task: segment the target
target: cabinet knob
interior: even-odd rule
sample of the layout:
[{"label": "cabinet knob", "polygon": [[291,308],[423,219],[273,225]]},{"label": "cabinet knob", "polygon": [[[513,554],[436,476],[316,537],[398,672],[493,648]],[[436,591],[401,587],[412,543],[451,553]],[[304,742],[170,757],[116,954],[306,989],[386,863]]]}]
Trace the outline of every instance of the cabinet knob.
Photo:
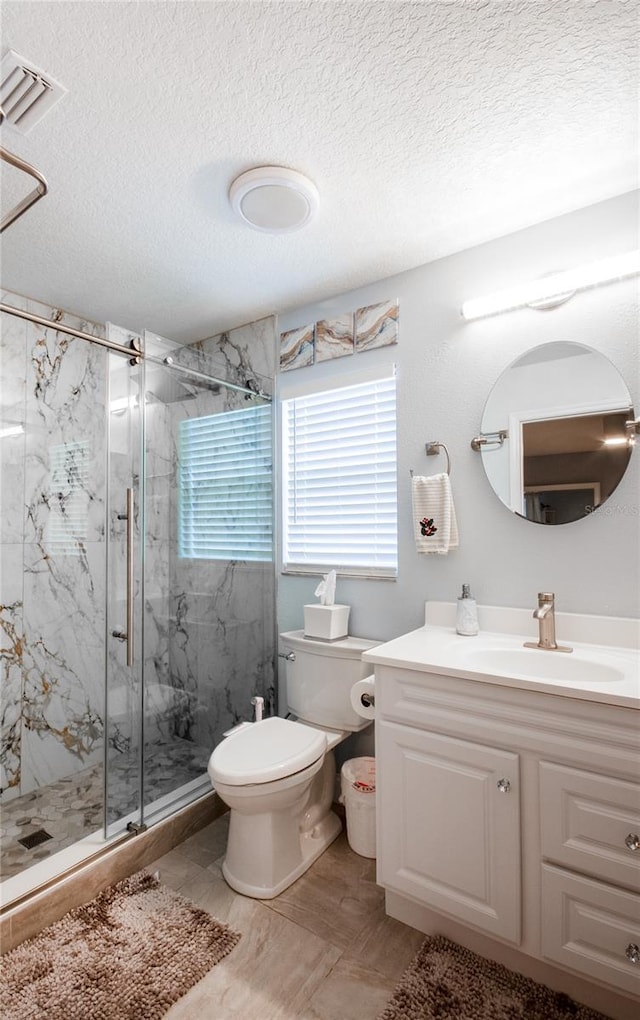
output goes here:
[{"label": "cabinet knob", "polygon": [[636,833],[629,833],[625,839],[625,844],[630,850],[634,851],[640,849],[640,836]]},{"label": "cabinet knob", "polygon": [[640,947],[636,944],[630,943],[627,947],[625,953],[626,957],[631,963],[636,964],[640,961]]},{"label": "cabinet knob", "polygon": [[500,793],[506,793],[510,792],[511,788],[511,784],[509,780],[505,778],[501,778],[497,783],[497,788]]}]

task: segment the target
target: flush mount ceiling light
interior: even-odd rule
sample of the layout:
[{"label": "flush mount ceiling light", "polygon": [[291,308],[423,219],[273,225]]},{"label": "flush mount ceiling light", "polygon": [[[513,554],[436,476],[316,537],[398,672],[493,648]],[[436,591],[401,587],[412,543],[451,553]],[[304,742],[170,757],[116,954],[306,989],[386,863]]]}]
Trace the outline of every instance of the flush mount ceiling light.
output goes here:
[{"label": "flush mount ceiling light", "polygon": [[462,307],[462,314],[465,319],[472,320],[527,306],[538,308],[552,308],[570,298],[577,291],[636,275],[640,273],[640,251],[636,250],[566,271],[549,275],[490,295],[465,302]]},{"label": "flush mount ceiling light", "polygon": [[286,233],[296,231],[311,221],[319,206],[319,194],[314,184],[301,173],[284,167],[267,166],[252,169],[242,174],[232,182],[229,192],[229,199],[234,210],[249,226],[261,231],[271,233]]}]

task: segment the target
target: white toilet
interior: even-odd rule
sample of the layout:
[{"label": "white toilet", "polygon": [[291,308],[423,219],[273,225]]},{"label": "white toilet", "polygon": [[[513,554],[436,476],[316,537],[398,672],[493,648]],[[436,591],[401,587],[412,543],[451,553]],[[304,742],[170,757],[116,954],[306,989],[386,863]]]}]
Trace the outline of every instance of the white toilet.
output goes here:
[{"label": "white toilet", "polygon": [[371,671],[361,660],[361,654],[378,642],[351,637],[329,643],[304,637],[303,630],[280,634],[286,657],[286,687],[288,708],[295,720],[272,717],[238,728],[217,746],[209,760],[208,772],[215,790],[231,810],[227,852],[222,868],[225,879],[235,891],[264,900],[276,896],[303,874],[341,831],[341,821],[331,810],[335,787],[336,769],[333,748],[350,734],[371,724],[356,714],[350,703],[351,686]]}]

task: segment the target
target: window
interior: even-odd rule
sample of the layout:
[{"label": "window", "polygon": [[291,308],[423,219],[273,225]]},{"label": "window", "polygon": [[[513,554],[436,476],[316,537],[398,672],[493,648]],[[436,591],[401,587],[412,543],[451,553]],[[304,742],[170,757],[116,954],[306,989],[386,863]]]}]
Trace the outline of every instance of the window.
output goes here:
[{"label": "window", "polygon": [[396,399],[395,377],[390,377],[283,401],[283,559],[285,572],[314,573],[335,569],[342,574],[391,577],[397,575]]},{"label": "window", "polygon": [[272,559],[272,449],[271,406],[266,404],[183,421],[179,425],[178,522],[180,556],[201,559],[267,561]]}]

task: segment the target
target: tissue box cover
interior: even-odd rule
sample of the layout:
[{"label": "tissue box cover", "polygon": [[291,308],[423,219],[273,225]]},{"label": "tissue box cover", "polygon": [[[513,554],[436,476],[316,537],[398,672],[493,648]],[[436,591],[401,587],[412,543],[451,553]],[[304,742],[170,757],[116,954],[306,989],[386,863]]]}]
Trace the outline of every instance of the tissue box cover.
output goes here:
[{"label": "tissue box cover", "polygon": [[304,605],[304,636],[329,641],[342,639],[348,635],[348,626],[350,606],[337,604],[325,606],[320,604]]}]

